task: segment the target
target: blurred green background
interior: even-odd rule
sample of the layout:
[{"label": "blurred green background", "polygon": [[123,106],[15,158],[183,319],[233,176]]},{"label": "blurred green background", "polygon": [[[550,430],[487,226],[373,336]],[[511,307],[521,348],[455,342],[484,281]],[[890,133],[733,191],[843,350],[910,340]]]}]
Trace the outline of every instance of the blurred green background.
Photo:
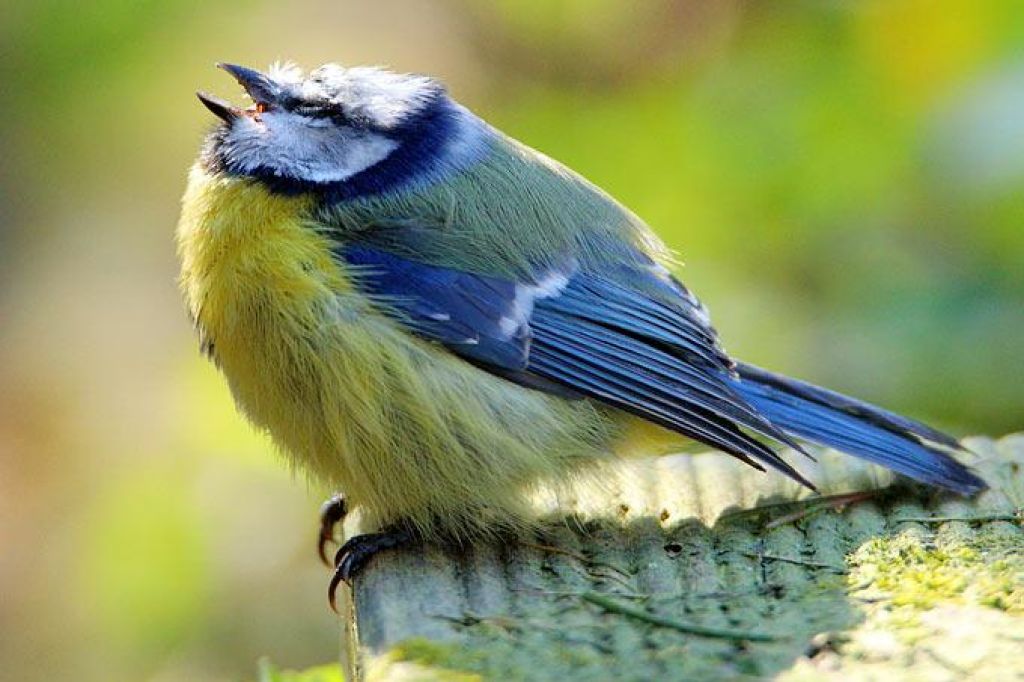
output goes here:
[{"label": "blurred green background", "polygon": [[647,219],[688,263],[681,274],[709,305],[731,353],[869,399],[961,433],[1003,433],[1024,427],[1024,8],[1019,0],[736,1],[510,0],[387,0],[224,3],[110,0],[77,3],[45,0],[0,6],[0,330],[0,677],[12,680],[251,680],[261,654],[288,668],[327,662],[336,656],[338,629],[325,601],[326,572],[313,555],[315,511],[325,492],[287,471],[266,440],[235,415],[226,387],[199,355],[176,288],[172,235],[187,168],[211,119],[192,94],[199,87],[238,99],[238,89],[211,65],[220,59],[261,67],[275,60],[382,64],[440,75],[458,98],[506,131],[583,172]]}]

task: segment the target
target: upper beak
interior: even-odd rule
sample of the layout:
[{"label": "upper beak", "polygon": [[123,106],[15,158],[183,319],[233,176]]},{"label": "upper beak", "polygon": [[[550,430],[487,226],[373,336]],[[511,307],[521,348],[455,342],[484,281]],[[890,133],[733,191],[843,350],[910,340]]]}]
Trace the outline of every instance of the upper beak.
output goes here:
[{"label": "upper beak", "polygon": [[258,71],[238,65],[223,63],[218,63],[217,66],[232,75],[245,90],[254,102],[267,104],[274,103],[280,93],[280,87],[268,77]]},{"label": "upper beak", "polygon": [[[237,65],[218,62],[217,67],[226,71],[236,79],[254,102],[268,104],[276,101],[280,92],[280,87],[264,74],[249,68]],[[204,105],[213,113],[226,122],[230,123],[243,114],[242,110],[221,99],[200,91],[196,95]]]}]

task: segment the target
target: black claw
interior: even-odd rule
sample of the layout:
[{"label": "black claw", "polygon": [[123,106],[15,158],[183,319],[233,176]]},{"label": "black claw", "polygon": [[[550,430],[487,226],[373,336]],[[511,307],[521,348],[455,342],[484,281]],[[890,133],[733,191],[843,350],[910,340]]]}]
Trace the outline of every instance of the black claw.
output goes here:
[{"label": "black claw", "polygon": [[334,541],[334,530],[337,524],[341,522],[347,514],[347,505],[344,497],[340,493],[336,493],[321,505],[320,514],[320,529],[318,541],[318,554],[325,565],[331,566],[327,559],[325,547],[329,543]]},{"label": "black claw", "polygon": [[336,612],[336,591],[341,582],[351,583],[352,579],[360,572],[375,555],[381,551],[401,546],[412,541],[414,536],[409,530],[402,528],[390,528],[381,532],[356,536],[345,542],[336,554],[334,560],[335,570],[329,585],[328,591],[329,605]]},{"label": "black claw", "polygon": [[343,578],[340,571],[336,571],[330,580],[328,592],[329,604],[332,610],[336,613],[339,613],[336,604],[336,591]]}]

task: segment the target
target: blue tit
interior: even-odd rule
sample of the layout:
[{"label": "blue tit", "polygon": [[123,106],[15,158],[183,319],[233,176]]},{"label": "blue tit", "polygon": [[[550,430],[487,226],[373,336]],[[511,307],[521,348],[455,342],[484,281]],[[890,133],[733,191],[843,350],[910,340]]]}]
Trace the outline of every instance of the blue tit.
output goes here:
[{"label": "blue tit", "polygon": [[292,66],[274,67],[267,73],[224,64],[254,102],[245,110],[201,92],[200,101],[219,119],[191,170],[177,232],[182,287],[204,351],[223,373],[241,412],[268,434],[298,469],[343,492],[347,508],[359,507],[383,531],[351,539],[339,552],[334,583],[351,578],[377,550],[416,540],[461,542],[533,524],[527,499],[539,487],[616,457],[675,451],[693,440],[814,487],[778,453],[782,445],[800,452],[803,441],[829,446],[931,485],[970,495],[986,484],[950,455],[961,450],[958,440],[922,424],[846,396],[735,361],[724,352],[704,306],[672,273],[670,252],[642,220],[579,174],[501,133],[451,98],[438,80],[379,69],[325,65],[307,74]]}]

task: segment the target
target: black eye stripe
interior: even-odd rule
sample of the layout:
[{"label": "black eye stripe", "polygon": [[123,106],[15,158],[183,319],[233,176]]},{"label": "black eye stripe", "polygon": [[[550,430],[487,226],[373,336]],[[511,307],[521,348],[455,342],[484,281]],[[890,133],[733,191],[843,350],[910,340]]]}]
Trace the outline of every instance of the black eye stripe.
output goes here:
[{"label": "black eye stripe", "polygon": [[284,106],[294,113],[314,119],[332,119],[336,124],[358,127],[372,127],[372,122],[368,117],[352,114],[346,111],[342,105],[335,104],[311,103],[307,101],[296,100],[288,103]]},{"label": "black eye stripe", "polygon": [[312,118],[336,118],[344,116],[343,112],[339,109],[331,107],[325,107],[314,105],[299,105],[292,110],[296,113]]}]

